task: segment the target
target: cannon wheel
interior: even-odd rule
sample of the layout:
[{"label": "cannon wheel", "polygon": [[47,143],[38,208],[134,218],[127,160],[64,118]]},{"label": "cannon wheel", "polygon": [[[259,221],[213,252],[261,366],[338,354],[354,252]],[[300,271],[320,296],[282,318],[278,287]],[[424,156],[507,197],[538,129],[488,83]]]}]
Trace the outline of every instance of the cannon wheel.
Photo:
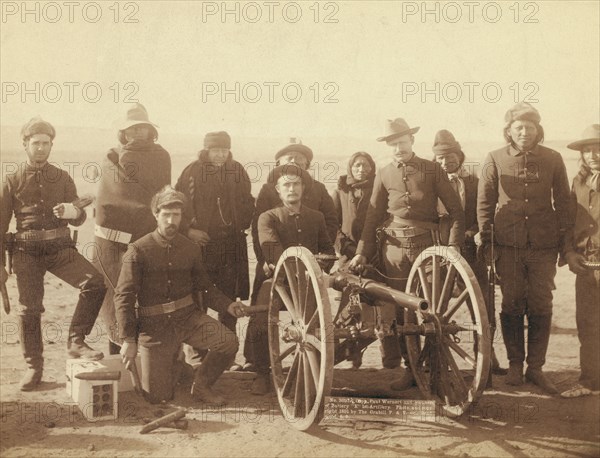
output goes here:
[{"label": "cannon wheel", "polygon": [[334,353],[332,319],[326,283],[322,271],[311,252],[303,247],[293,247],[285,251],[278,261],[274,275],[269,306],[269,346],[273,381],[282,413],[286,420],[299,430],[305,430],[322,419],[324,397],[330,394],[333,377],[333,363]]},{"label": "cannon wheel", "polygon": [[[413,265],[408,279],[406,292],[430,300],[432,314],[421,316],[409,310],[404,310],[405,323],[429,324],[435,331],[424,336],[410,335],[405,337],[412,371],[421,392],[428,399],[436,400],[446,415],[452,417],[461,416],[481,394],[486,385],[490,364],[491,343],[485,301],[475,275],[467,262],[452,248],[444,246],[436,246],[425,249]],[[453,334],[441,331],[447,325],[457,324],[459,330]]]}]

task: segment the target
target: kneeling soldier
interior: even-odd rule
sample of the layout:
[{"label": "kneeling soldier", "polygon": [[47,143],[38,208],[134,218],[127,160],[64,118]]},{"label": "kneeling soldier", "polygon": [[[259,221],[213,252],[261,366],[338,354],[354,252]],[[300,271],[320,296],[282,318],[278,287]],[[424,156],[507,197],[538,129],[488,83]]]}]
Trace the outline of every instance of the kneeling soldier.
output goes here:
[{"label": "kneeling soldier", "polygon": [[120,336],[124,341],[121,351],[125,365],[134,361],[137,354],[139,340],[142,371],[142,387],[150,403],[173,398],[174,384],[172,377],[172,368],[182,342],[197,348],[209,351],[196,373],[192,393],[194,399],[219,406],[225,404],[225,399],[210,388],[224,371],[231,365],[238,350],[237,335],[206,314],[203,307],[208,306],[217,311],[235,316],[240,304],[233,303],[210,281],[202,262],[200,247],[178,232],[185,200],[183,194],[167,186],[153,197],[151,207],[158,226],[156,230],[139,239],[130,245],[123,259],[123,264],[115,292],[114,300]]},{"label": "kneeling soldier", "polygon": [[[33,118],[21,129],[21,136],[28,159],[26,164],[16,172],[5,177],[0,196],[0,232],[2,236],[7,232],[13,211],[16,219],[14,266],[19,294],[19,304],[16,311],[19,317],[19,327],[21,348],[28,367],[19,387],[23,391],[33,390],[41,381],[43,370],[43,346],[41,324],[41,313],[43,312],[44,276],[47,271],[80,290],[79,299],[68,331],[68,355],[75,358],[81,357],[94,360],[103,359],[103,354],[90,348],[83,339],[91,332],[99,312],[106,290],[102,276],[96,270],[76,249],[67,224],[79,226],[86,220],[86,212],[77,206],[77,191],[74,183],[68,173],[47,162],[56,135],[53,126],[39,118]],[[4,282],[8,275],[3,263],[0,273]],[[3,237],[0,237],[0,253],[4,253]]]}]

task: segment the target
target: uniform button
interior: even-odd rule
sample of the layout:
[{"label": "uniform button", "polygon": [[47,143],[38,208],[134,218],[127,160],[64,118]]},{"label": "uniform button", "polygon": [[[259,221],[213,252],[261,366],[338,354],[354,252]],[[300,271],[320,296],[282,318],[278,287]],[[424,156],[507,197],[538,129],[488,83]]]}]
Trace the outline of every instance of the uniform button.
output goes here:
[{"label": "uniform button", "polygon": [[593,205],[591,205],[590,204],[589,209],[593,209]]},{"label": "uniform button", "polygon": [[410,209],[411,209],[411,206],[410,205],[405,208]]},{"label": "uniform button", "polygon": [[170,262],[167,264],[170,266],[172,266],[172,263]]},{"label": "uniform button", "polygon": [[526,204],[529,200],[527,199],[525,199]]},{"label": "uniform button", "polygon": [[529,185],[526,183],[523,185],[526,187]]},{"label": "uniform button", "polygon": [[525,216],[525,220],[529,219],[528,218],[528,216]]},{"label": "uniform button", "polygon": [[167,318],[171,318],[171,314],[166,315],[169,317]]},{"label": "uniform button", "polygon": [[592,228],[594,227],[594,224],[590,224],[589,227]]},{"label": "uniform button", "polygon": [[299,233],[303,231],[300,229],[297,230],[298,234]]}]

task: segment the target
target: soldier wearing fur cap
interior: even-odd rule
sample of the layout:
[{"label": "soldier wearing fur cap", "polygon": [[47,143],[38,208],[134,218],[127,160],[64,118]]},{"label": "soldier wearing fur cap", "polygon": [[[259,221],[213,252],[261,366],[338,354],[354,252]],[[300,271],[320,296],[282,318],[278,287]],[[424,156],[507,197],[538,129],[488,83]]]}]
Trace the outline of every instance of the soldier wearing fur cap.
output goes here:
[{"label": "soldier wearing fur cap", "polygon": [[183,342],[208,352],[202,364],[196,371],[192,393],[196,400],[218,405],[225,404],[225,399],[211,388],[221,374],[232,363],[238,348],[238,341],[235,334],[205,313],[206,307],[235,316],[237,308],[242,305],[232,301],[215,286],[205,270],[200,247],[179,232],[185,200],[184,195],[167,186],[154,196],[151,203],[152,212],[157,222],[157,229],[129,245],[115,292],[114,300],[120,336],[123,341],[121,352],[125,364],[134,361],[139,347],[142,367],[142,387],[148,400],[153,403],[171,399],[174,393],[173,364]]},{"label": "soldier wearing fur cap", "polygon": [[[51,124],[39,118],[34,118],[23,126],[21,133],[24,148],[27,155],[27,162],[21,171],[5,176],[0,197],[0,251],[4,252],[3,240],[13,214],[16,219],[14,266],[19,294],[19,303],[15,310],[18,316],[21,348],[28,368],[19,387],[24,391],[33,390],[41,381],[43,370],[43,346],[41,324],[41,315],[44,311],[44,276],[48,271],[80,291],[79,297],[68,332],[68,356],[97,360],[103,357],[102,353],[89,347],[84,340],[93,328],[106,291],[102,277],[86,259],[77,252],[68,225],[79,226],[86,220],[86,212],[77,206],[77,192],[74,182],[68,174],[48,162],[56,132]],[[1,281],[5,282],[8,274],[2,262]]]},{"label": "soldier wearing fur cap", "polygon": [[[494,242],[496,259],[487,262],[495,262],[502,293],[501,325],[509,363],[509,371],[505,381],[511,385],[523,385],[523,361],[527,360],[526,378],[550,394],[557,394],[557,389],[548,377],[542,372],[550,335],[552,312],[552,296],[558,251],[566,232],[572,225],[569,208],[570,196],[565,164],[559,153],[541,145],[544,135],[539,112],[530,104],[522,102],[508,110],[505,116],[504,135],[507,145],[487,155],[482,168],[482,175],[478,188],[477,214],[483,252],[488,253],[490,244]],[[526,314],[528,325],[527,356],[525,350],[524,323]],[[494,224],[494,241],[491,236],[491,224]]]},{"label": "soldier wearing fur cap", "polygon": [[580,364],[581,370],[579,383],[562,393],[562,397],[575,397],[600,393],[600,343],[597,332],[600,328],[600,124],[592,124],[585,129],[580,139],[569,144],[568,148],[580,152],[580,169],[572,184],[572,204],[575,215],[575,226],[567,235],[564,250],[564,255],[571,271],[576,274],[576,320],[580,345]]},{"label": "soldier wearing fur cap", "polygon": [[[187,166],[177,181],[175,188],[186,196],[187,201],[182,228],[182,232],[201,246],[204,258],[205,267],[211,279],[223,293],[233,301],[237,298],[244,300],[249,297],[249,273],[247,244],[245,231],[249,228],[254,211],[254,199],[251,193],[251,182],[242,164],[234,160],[231,150],[231,137],[226,131],[206,133],[203,149],[198,153],[198,159]],[[227,313],[219,313],[219,321],[232,331],[236,331],[237,318]],[[187,360],[194,368],[200,364],[201,355],[186,346],[184,350],[187,356]]]}]

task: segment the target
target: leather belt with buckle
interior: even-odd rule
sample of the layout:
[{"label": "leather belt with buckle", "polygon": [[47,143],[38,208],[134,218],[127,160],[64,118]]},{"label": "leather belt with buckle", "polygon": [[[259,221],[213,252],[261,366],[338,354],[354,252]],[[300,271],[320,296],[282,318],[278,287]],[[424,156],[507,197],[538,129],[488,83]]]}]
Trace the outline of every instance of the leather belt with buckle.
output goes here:
[{"label": "leather belt with buckle", "polygon": [[137,310],[139,317],[145,317],[154,316],[158,315],[171,313],[189,306],[194,304],[193,299],[191,293],[183,298],[167,303],[150,306],[140,307]]},{"label": "leather belt with buckle", "polygon": [[31,230],[19,232],[15,233],[15,240],[20,241],[45,241],[68,237],[70,236],[70,229],[65,226],[54,229],[48,230]]}]

